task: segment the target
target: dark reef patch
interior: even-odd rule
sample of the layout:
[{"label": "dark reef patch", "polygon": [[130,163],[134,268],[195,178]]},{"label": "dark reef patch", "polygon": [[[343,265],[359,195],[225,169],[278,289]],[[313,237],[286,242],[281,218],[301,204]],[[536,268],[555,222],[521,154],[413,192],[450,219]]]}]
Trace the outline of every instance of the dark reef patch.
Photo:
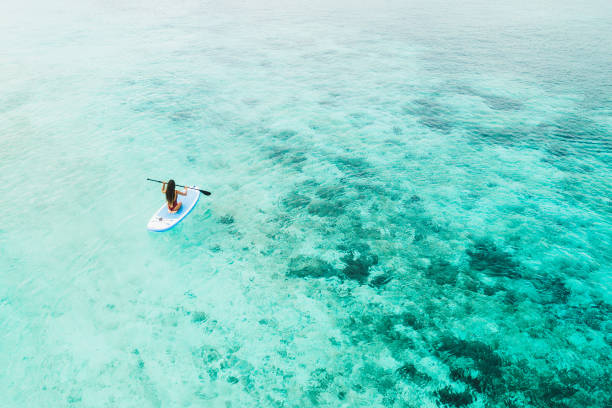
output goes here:
[{"label": "dark reef patch", "polygon": [[503,302],[507,305],[513,307],[517,306],[520,302],[521,300],[515,291],[507,290],[503,298]]},{"label": "dark reef patch", "polygon": [[572,320],[574,323],[583,324],[594,330],[603,331],[610,333],[610,329],[612,329],[612,306],[601,301],[591,305],[587,308],[579,308],[575,307],[570,309],[570,312],[563,318]]},{"label": "dark reef patch", "polygon": [[195,312],[191,312],[191,318],[192,322],[197,323],[202,323],[207,321],[208,319],[208,317],[206,313],[205,312],[193,311]]},{"label": "dark reef patch", "polygon": [[305,152],[298,150],[281,147],[273,146],[270,150],[268,157],[274,161],[274,162],[288,167],[292,167],[296,170],[301,171],[304,163],[307,159]]},{"label": "dark reef patch", "polygon": [[[553,122],[543,123],[537,126],[534,131],[538,138],[551,152],[554,156],[557,150],[560,149],[566,154],[574,153],[572,149],[578,152],[595,154],[606,153],[612,151],[612,140],[608,136],[608,131],[603,127],[594,121],[578,114],[568,114]],[[569,149],[563,147],[568,145]]]},{"label": "dark reef patch", "polygon": [[275,146],[274,146],[270,148],[270,152],[268,154],[268,158],[278,160],[282,160],[283,157],[291,152],[291,149],[287,148],[283,148]]},{"label": "dark reef patch", "polygon": [[318,399],[320,394],[328,389],[333,382],[333,375],[328,372],[325,368],[319,368],[310,373],[310,378],[306,387],[306,394],[314,405],[318,405]]},{"label": "dark reef patch", "polygon": [[538,275],[530,281],[543,296],[543,303],[549,303],[566,304],[571,293],[569,289],[565,285],[563,281],[560,277],[555,277],[543,275]]},{"label": "dark reef patch", "polygon": [[288,275],[292,277],[307,278],[305,277],[320,278],[325,278],[333,276],[337,274],[334,268],[328,263],[318,258],[305,256],[300,255],[291,259],[289,263]]},{"label": "dark reef patch", "polygon": [[515,128],[491,129],[483,128],[478,128],[474,129],[470,132],[470,136],[474,141],[489,144],[495,144],[507,146],[514,146],[527,141],[527,136],[530,130],[523,127],[518,126]]},{"label": "dark reef patch", "polygon": [[478,373],[474,374],[472,370],[464,368],[455,367],[450,370],[450,378],[455,381],[459,381],[465,383],[478,392],[482,393],[485,389],[484,379]]},{"label": "dark reef patch", "polygon": [[370,267],[378,264],[378,256],[370,254],[361,254],[356,256],[352,251],[342,258],[342,260],[346,265],[342,272],[349,279],[356,280],[363,284],[369,275],[369,269]]},{"label": "dark reef patch", "polygon": [[303,165],[304,162],[308,160],[304,152],[295,152],[292,154],[283,161],[287,165],[293,166],[295,167]]},{"label": "dark reef patch", "polygon": [[352,177],[360,179],[369,178],[373,177],[375,174],[370,165],[366,160],[359,158],[354,157],[338,156],[332,162],[338,169],[344,172],[348,177]]},{"label": "dark reef patch", "polygon": [[520,264],[513,260],[512,256],[498,248],[493,242],[485,239],[475,242],[472,248],[467,248],[466,253],[470,258],[469,265],[472,270],[480,272],[484,272],[492,276],[500,276],[512,278],[516,278],[520,277],[519,269]]},{"label": "dark reef patch", "polygon": [[432,379],[428,375],[419,371],[414,365],[415,364],[407,363],[397,369],[396,372],[397,375],[404,380],[414,382],[418,384],[423,384]]},{"label": "dark reef patch", "polygon": [[292,192],[285,197],[282,202],[285,206],[291,209],[301,209],[305,207],[309,204],[311,200],[310,198],[295,192]]},{"label": "dark reef patch", "polygon": [[337,185],[330,186],[324,186],[317,189],[315,193],[317,197],[325,200],[329,200],[337,198],[344,194],[345,188],[341,186]]},{"label": "dark reef patch", "polygon": [[234,219],[232,215],[226,215],[219,217],[219,223],[228,225],[233,224],[235,220]]},{"label": "dark reef patch", "polygon": [[410,336],[406,336],[406,329],[411,328],[418,330],[428,327],[427,322],[421,321],[419,315],[419,311],[398,313],[391,313],[381,308],[379,304],[372,303],[363,306],[358,310],[354,310],[341,326],[343,331],[351,341],[352,344],[373,343],[385,343],[393,356],[397,359],[405,359],[405,351],[414,349],[416,346],[415,340]]},{"label": "dark reef patch", "polygon": [[[453,374],[464,379],[461,380],[468,383],[477,381],[478,389],[485,392],[495,394],[499,392],[503,387],[502,369],[503,361],[501,357],[495,352],[491,346],[479,341],[470,341],[464,340],[448,335],[441,338],[439,343],[436,348],[436,354],[449,363]],[[476,369],[479,373],[477,377],[470,380],[468,376],[464,370],[471,370]]]},{"label": "dark reef patch", "polygon": [[609,402],[612,389],[609,379],[609,370],[607,369],[599,373],[587,373],[582,369],[572,368],[543,373],[529,367],[527,361],[521,360],[514,365],[507,367],[509,373],[506,384],[507,392],[502,398],[506,401],[511,403],[508,407],[522,407],[525,406],[512,400],[509,395],[522,393],[525,399],[531,402],[532,406],[539,407],[568,408],[576,406],[594,407],[598,406],[610,406],[610,404],[602,403],[601,392],[607,393]]},{"label": "dark reef patch", "polygon": [[343,202],[316,201],[311,203],[308,207],[308,213],[314,215],[322,217],[337,217],[344,213],[345,211]]},{"label": "dark reef patch", "polygon": [[570,407],[570,405],[564,402],[564,400],[573,396],[578,390],[577,388],[571,385],[567,385],[562,383],[556,379],[551,377],[549,378],[544,377],[540,379],[540,383],[538,388],[532,395],[535,399],[549,407],[561,408]]},{"label": "dark reef patch", "polygon": [[454,126],[451,120],[447,119],[449,112],[446,107],[431,100],[417,99],[407,106],[403,108],[403,113],[409,115],[418,117],[418,122],[427,127],[434,130],[440,131],[447,134]]},{"label": "dark reef patch", "polygon": [[439,131],[446,133],[450,132],[454,126],[451,121],[444,119],[440,117],[423,117],[419,119],[419,123],[431,129]]},{"label": "dark reef patch", "polygon": [[479,91],[467,85],[458,85],[456,86],[451,86],[449,90],[454,90],[456,93],[461,94],[475,96],[482,98],[483,100],[491,109],[496,110],[508,111],[519,110],[523,108],[523,102],[507,97]]},{"label": "dark reef patch", "polygon": [[[357,237],[361,240],[367,241],[370,240],[376,240],[381,239],[381,233],[380,229],[373,226],[368,227],[364,227],[363,223],[356,217],[352,222],[349,228],[345,231],[352,236]],[[355,241],[349,249],[349,250],[356,250],[360,252],[364,252],[359,248],[362,246],[370,247],[366,244],[362,244]]]},{"label": "dark reef patch", "polygon": [[374,277],[370,280],[369,285],[376,288],[379,288],[385,285],[393,279],[393,278],[387,275],[382,274]]},{"label": "dark reef patch", "polygon": [[415,330],[419,330],[425,327],[426,327],[426,325],[424,321],[413,314],[414,313],[405,312],[400,315],[401,317],[402,324],[406,325],[405,326],[414,328]]},{"label": "dark reef patch", "polygon": [[485,102],[491,109],[496,110],[509,111],[518,110],[522,109],[523,105],[521,102],[507,97],[497,95],[487,94],[480,94],[479,96],[484,99]]},{"label": "dark reef patch", "polygon": [[448,262],[443,260],[434,260],[428,267],[425,272],[425,276],[429,279],[433,280],[439,285],[455,285],[457,282],[457,278],[458,272],[457,268]]},{"label": "dark reef patch", "polygon": [[445,406],[465,407],[473,402],[473,398],[468,389],[461,392],[455,391],[449,386],[448,386],[437,391],[437,395],[441,403]]},{"label": "dark reef patch", "polygon": [[365,364],[360,370],[361,377],[363,382],[376,388],[379,393],[387,398],[392,397],[390,392],[394,387],[396,382],[393,377],[393,372],[373,364]]},{"label": "dark reef patch", "polygon": [[[361,193],[367,193],[372,194],[379,197],[384,197],[389,195],[385,187],[381,183],[367,182],[353,182],[352,185],[353,189]],[[371,196],[367,195],[360,194],[360,198],[365,199],[369,198]]]}]

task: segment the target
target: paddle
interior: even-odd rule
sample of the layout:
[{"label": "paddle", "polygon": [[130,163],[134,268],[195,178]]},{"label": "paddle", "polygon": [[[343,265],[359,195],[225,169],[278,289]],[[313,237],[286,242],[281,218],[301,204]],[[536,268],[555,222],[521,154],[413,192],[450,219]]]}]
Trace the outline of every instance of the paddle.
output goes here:
[{"label": "paddle", "polygon": [[[197,190],[203,194],[207,196],[211,195],[211,193],[207,191],[191,187],[187,187],[183,185],[175,184],[175,186],[180,187],[185,187],[191,189]],[[149,181],[160,183],[165,183],[162,181],[156,180],[148,178],[146,179]]]}]

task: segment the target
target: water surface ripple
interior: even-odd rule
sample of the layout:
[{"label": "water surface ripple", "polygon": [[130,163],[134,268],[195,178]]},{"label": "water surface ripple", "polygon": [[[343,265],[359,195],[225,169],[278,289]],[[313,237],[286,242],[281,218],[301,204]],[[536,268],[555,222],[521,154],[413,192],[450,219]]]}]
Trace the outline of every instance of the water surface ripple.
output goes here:
[{"label": "water surface ripple", "polygon": [[[265,0],[255,2],[165,1],[65,1],[62,5],[30,0],[0,5],[0,204],[6,215],[0,224],[0,406],[5,407],[575,407],[611,406],[612,304],[612,75],[612,11],[609,1],[490,2],[471,0],[453,6],[441,1],[315,2],[303,5]],[[214,193],[203,199],[185,222],[166,234],[147,233],[146,222],[163,201],[158,185],[145,182],[146,177],[198,184]]]}]

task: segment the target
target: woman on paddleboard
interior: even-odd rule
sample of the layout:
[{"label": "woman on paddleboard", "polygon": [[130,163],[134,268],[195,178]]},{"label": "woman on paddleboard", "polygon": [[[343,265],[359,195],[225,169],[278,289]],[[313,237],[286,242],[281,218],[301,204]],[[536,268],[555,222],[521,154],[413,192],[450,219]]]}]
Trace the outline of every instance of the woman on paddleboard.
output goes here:
[{"label": "woman on paddleboard", "polygon": [[161,192],[165,194],[168,207],[168,211],[171,213],[175,213],[181,208],[182,202],[177,202],[177,195],[187,196],[187,187],[185,187],[183,192],[175,190],[175,181],[171,179],[167,183],[165,182],[162,183],[162,188]]}]

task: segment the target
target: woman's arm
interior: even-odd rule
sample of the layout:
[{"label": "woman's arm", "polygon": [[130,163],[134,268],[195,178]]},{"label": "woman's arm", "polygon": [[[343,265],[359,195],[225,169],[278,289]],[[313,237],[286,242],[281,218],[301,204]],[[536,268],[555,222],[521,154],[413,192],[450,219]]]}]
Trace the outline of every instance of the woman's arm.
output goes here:
[{"label": "woman's arm", "polygon": [[185,185],[184,190],[185,191],[181,192],[177,190],[176,189],[176,193],[181,194],[179,195],[185,196],[187,195],[187,191],[188,189]]},{"label": "woman's arm", "polygon": [[166,184],[168,183],[164,182],[163,181],[161,189],[162,193],[165,193],[166,191]]}]

